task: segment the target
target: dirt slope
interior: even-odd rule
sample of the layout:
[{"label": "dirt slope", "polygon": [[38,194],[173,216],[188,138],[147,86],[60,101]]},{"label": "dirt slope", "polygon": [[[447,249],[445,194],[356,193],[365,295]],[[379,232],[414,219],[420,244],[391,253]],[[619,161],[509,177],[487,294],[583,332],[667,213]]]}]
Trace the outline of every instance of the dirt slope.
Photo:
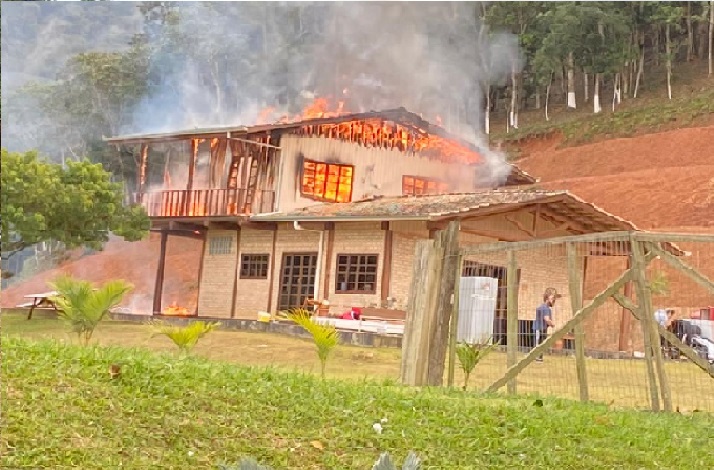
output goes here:
[{"label": "dirt slope", "polygon": [[521,151],[526,157],[518,161],[518,165],[531,174],[540,178],[544,187],[566,189],[610,212],[633,221],[642,228],[689,226],[714,227],[714,126],[683,129],[629,138],[622,138],[581,146],[558,149],[559,139],[552,137],[523,144]]}]

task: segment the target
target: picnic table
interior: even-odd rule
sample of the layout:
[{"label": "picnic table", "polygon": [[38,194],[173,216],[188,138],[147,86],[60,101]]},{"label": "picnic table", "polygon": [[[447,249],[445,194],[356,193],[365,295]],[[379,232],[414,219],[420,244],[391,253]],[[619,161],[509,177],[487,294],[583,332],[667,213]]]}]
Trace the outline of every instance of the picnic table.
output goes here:
[{"label": "picnic table", "polygon": [[33,294],[29,294],[24,296],[25,298],[32,299],[32,301],[21,304],[16,307],[24,308],[29,307],[30,309],[27,318],[29,321],[32,317],[33,312],[35,308],[51,308],[55,310],[55,311],[59,311],[55,303],[50,299],[59,293],[56,291],[50,291],[45,293]]}]

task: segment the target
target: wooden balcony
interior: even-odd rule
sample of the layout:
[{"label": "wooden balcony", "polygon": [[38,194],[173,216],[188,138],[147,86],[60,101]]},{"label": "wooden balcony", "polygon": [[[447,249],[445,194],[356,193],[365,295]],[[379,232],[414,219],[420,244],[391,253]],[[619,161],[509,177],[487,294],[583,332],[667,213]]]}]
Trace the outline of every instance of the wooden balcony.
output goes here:
[{"label": "wooden balcony", "polygon": [[275,192],[270,190],[255,190],[250,192],[246,189],[240,188],[237,189],[168,190],[154,191],[142,194],[134,194],[134,201],[143,205],[150,217],[207,217],[232,216],[272,212],[274,207]]}]

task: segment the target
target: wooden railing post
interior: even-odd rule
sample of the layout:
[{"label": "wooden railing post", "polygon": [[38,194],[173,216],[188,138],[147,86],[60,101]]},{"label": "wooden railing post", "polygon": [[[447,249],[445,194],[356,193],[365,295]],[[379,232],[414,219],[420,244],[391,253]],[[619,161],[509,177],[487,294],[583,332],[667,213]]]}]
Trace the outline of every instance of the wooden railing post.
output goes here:
[{"label": "wooden railing post", "polygon": [[448,372],[447,381],[448,387],[453,387],[454,383],[456,356],[456,351],[458,331],[459,313],[460,289],[464,258],[462,254],[459,254],[457,262],[457,271],[453,297],[453,305],[450,325],[449,338]]}]

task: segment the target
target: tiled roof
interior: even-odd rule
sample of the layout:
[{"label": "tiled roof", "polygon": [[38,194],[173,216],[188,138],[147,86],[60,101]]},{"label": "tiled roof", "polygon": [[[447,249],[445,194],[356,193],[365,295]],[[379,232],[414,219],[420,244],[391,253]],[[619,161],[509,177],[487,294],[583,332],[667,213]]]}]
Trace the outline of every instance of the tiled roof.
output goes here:
[{"label": "tiled roof", "polygon": [[433,220],[463,215],[469,215],[485,210],[501,209],[505,212],[519,206],[533,204],[553,204],[553,209],[572,217],[594,218],[610,229],[625,230],[637,229],[632,223],[611,214],[563,190],[547,190],[528,188],[518,189],[507,189],[485,190],[467,193],[420,196],[382,197],[349,203],[323,203],[284,213],[260,214],[252,217],[253,220],[291,221],[296,220],[334,220],[367,219],[395,220],[402,219]]}]

